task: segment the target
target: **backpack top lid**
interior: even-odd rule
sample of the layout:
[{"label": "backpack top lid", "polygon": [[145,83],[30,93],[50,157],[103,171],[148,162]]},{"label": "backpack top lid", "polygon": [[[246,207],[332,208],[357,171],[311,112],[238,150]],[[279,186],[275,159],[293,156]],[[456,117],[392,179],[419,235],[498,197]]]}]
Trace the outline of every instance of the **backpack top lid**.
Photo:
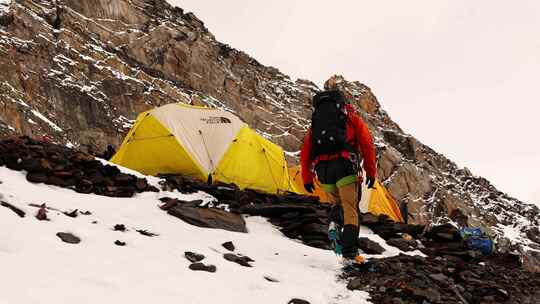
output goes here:
[{"label": "backpack top lid", "polygon": [[316,94],[313,98],[313,107],[316,108],[322,103],[325,102],[332,102],[337,104],[341,104],[345,103],[345,98],[342,92],[338,90],[326,90],[328,91],[323,91]]}]

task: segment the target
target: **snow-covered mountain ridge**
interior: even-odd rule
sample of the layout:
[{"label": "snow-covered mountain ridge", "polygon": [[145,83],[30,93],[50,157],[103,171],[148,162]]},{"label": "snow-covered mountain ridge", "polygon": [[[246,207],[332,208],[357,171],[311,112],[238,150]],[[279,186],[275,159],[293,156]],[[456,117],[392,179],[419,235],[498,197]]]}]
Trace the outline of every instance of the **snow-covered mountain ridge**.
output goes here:
[{"label": "snow-covered mountain ridge", "polygon": [[[102,150],[107,143],[119,144],[139,112],[163,104],[180,101],[217,106],[234,112],[259,132],[285,148],[293,161],[309,121],[311,95],[320,88],[307,80],[294,81],[274,68],[263,66],[246,54],[218,42],[198,18],[161,0],[91,0],[85,1],[5,0],[0,3],[0,113],[0,129],[3,134],[21,133],[33,136],[47,135],[59,143],[76,146],[94,152]],[[465,225],[482,227],[497,237],[500,249],[517,251],[525,257],[525,266],[532,270],[540,270],[539,208],[510,197],[493,187],[486,179],[475,176],[405,133],[386,114],[369,88],[358,82],[350,82],[338,76],[329,80],[351,94],[359,111],[370,126],[378,147],[379,177],[398,201],[408,205],[410,222],[421,223],[452,221]]]}]

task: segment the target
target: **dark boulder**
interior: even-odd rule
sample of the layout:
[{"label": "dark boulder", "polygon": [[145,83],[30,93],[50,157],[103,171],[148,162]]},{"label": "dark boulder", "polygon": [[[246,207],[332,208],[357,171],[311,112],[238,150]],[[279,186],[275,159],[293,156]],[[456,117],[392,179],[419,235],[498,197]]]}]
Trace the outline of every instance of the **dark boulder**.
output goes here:
[{"label": "dark boulder", "polygon": [[194,263],[202,261],[205,257],[204,255],[193,252],[187,251],[184,254],[185,258],[189,260],[190,262]]},{"label": "dark boulder", "polygon": [[82,179],[77,183],[75,187],[75,191],[80,192],[78,193],[88,194],[93,192],[94,188],[92,182],[86,179]]},{"label": "dark boulder", "polygon": [[445,225],[440,225],[432,227],[428,232],[426,235],[426,237],[435,241],[445,242],[456,241],[460,241],[461,237],[458,228],[450,224],[443,224]]},{"label": "dark boulder", "polygon": [[213,273],[217,271],[217,269],[215,265],[206,265],[202,263],[192,263],[194,264],[190,264],[189,269],[190,269],[194,271],[204,271]]},{"label": "dark boulder", "polygon": [[227,260],[233,262],[245,267],[254,267],[249,263],[255,261],[246,256],[243,256],[230,253],[227,253],[222,256]]},{"label": "dark boulder", "polygon": [[78,209],[76,209],[72,211],[67,212],[69,211],[63,212],[66,216],[70,217],[75,218],[78,216]]},{"label": "dark boulder", "polygon": [[27,158],[22,161],[21,165],[22,169],[26,170],[27,172],[34,173],[46,173],[51,171],[52,169],[50,162],[49,163],[46,159],[40,158]]},{"label": "dark boulder", "polygon": [[75,186],[76,184],[76,180],[72,178],[69,177],[65,178],[60,176],[54,175],[50,175],[47,179],[45,183],[48,184],[66,188]]},{"label": "dark boulder", "polygon": [[71,244],[77,244],[81,242],[80,238],[76,236],[71,233],[60,232],[56,234],[62,241]]},{"label": "dark boulder", "polygon": [[272,277],[268,276],[263,276],[265,280],[269,281],[270,282],[277,283],[280,281]]},{"label": "dark boulder", "polygon": [[222,229],[237,232],[247,232],[246,225],[242,215],[228,212],[219,209],[209,208],[188,207],[179,205],[168,210],[169,214],[178,218],[190,224],[200,227]]},{"label": "dark boulder", "polygon": [[26,179],[30,182],[35,183],[43,183],[47,182],[48,178],[46,173],[38,172],[31,172],[26,175]]},{"label": "dark boulder", "polygon": [[290,300],[287,304],[309,304],[311,303],[307,301],[302,299],[294,298]]},{"label": "dark boulder", "polygon": [[139,230],[135,230],[142,235],[149,237],[152,237],[157,236],[159,235],[152,232],[150,232],[146,230],[141,229],[137,229]]},{"label": "dark boulder", "polygon": [[11,204],[2,201],[1,203],[0,201],[0,205],[7,208],[11,210],[20,217],[22,218],[25,217],[25,212],[19,208]]},{"label": "dark boulder", "polygon": [[412,251],[416,249],[417,247],[416,241],[412,240],[409,241],[403,238],[394,238],[387,241],[387,244],[391,246],[396,247],[402,251]]},{"label": "dark boulder", "polygon": [[113,228],[114,231],[118,231],[125,232],[126,230],[126,228],[124,224],[116,224]]},{"label": "dark boulder", "polygon": [[360,250],[367,254],[381,254],[386,251],[385,250],[382,246],[368,238],[363,237],[358,239],[358,245]]},{"label": "dark boulder", "polygon": [[234,251],[235,249],[235,248],[234,244],[230,241],[226,242],[221,245],[226,249],[230,251]]}]

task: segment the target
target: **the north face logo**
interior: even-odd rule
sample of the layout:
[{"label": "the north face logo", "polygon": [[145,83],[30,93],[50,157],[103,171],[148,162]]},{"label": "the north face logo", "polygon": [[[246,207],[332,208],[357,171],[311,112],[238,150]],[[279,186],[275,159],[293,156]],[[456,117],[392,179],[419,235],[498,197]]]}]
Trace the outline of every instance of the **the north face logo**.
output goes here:
[{"label": "the north face logo", "polygon": [[210,117],[206,118],[202,118],[200,119],[208,124],[218,124],[227,123],[231,123],[231,120],[225,117]]}]

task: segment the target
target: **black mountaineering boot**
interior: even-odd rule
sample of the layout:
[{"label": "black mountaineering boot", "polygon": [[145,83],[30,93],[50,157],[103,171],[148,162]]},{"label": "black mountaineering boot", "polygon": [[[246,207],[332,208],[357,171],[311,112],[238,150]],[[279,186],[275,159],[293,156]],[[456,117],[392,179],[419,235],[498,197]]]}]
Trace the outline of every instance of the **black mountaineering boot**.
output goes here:
[{"label": "black mountaineering boot", "polygon": [[343,257],[347,258],[351,258],[355,257],[358,253],[358,236],[359,230],[358,226],[348,224],[344,226],[342,235],[343,253]]},{"label": "black mountaineering boot", "polygon": [[343,246],[342,253],[344,260],[344,264],[349,264],[354,263],[361,264],[364,262],[364,258],[358,254],[358,241],[359,227],[354,225],[344,225],[342,237],[342,242]]}]

